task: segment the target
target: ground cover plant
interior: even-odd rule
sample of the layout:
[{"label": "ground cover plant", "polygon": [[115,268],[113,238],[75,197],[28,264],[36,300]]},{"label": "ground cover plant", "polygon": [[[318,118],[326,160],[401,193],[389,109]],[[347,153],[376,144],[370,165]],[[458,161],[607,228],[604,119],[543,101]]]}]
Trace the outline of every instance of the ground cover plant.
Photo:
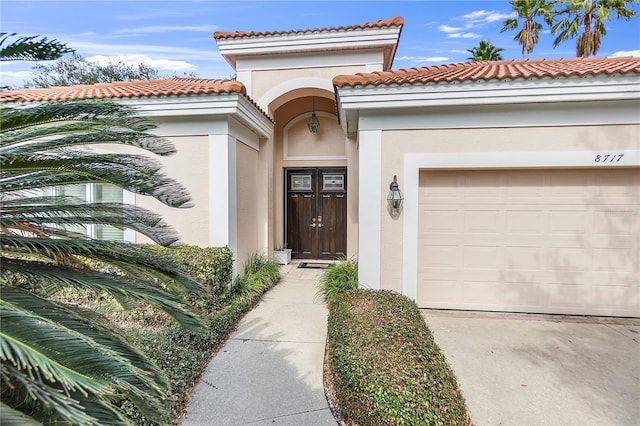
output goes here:
[{"label": "ground cover plant", "polygon": [[[404,424],[409,425],[470,425],[465,403],[454,375],[428,329],[415,303],[405,297],[391,291],[354,290],[352,285],[333,286],[333,290],[342,287],[345,291],[332,293],[327,300],[329,306],[327,370],[339,416],[349,424],[370,425]],[[321,281],[322,286],[327,284],[326,274]],[[337,265],[336,268],[348,268],[352,266]]]}]

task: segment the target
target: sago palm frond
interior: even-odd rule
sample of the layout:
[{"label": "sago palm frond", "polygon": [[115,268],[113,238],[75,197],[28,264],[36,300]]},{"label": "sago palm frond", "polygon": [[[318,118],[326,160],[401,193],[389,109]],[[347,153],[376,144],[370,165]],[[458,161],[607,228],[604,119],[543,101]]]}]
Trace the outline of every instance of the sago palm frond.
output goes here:
[{"label": "sago palm frond", "polygon": [[65,54],[73,51],[64,44],[54,40],[50,40],[45,37],[34,36],[26,37],[22,37],[13,41],[9,40],[17,34],[14,33],[10,34],[2,32],[0,35],[0,61],[24,60],[28,61],[45,60],[54,60]]},{"label": "sago palm frond", "polygon": [[[186,189],[165,175],[160,164],[143,155],[117,154],[109,153],[105,154],[75,149],[62,148],[52,152],[38,152],[27,154],[0,155],[0,183],[6,192],[68,184],[87,183],[109,183],[138,194],[149,195],[172,207],[190,207],[190,197]],[[24,175],[25,171],[32,172]]]},{"label": "sago palm frond", "polygon": [[[169,155],[175,153],[175,149],[171,143],[164,139],[146,132],[156,126],[150,120],[133,114],[131,109],[124,106],[93,100],[80,100],[55,103],[47,103],[27,108],[3,108],[0,112],[0,127],[2,131],[0,138],[0,148],[9,148],[26,141],[30,143],[22,148],[43,150],[66,146],[107,143],[117,143],[139,147],[157,155]],[[52,135],[56,138],[51,140]]]},{"label": "sago palm frond", "polygon": [[27,255],[41,256],[53,260],[70,256],[81,256],[114,265],[135,276],[146,276],[147,280],[155,279],[171,287],[178,287],[198,295],[204,295],[201,285],[182,272],[179,265],[173,260],[156,251],[144,247],[123,242],[73,239],[74,240],[52,239],[6,235],[0,238],[0,247],[3,253],[14,253],[22,256]]},{"label": "sago palm frond", "polygon": [[117,276],[89,270],[83,270],[40,262],[26,261],[18,259],[0,258],[3,264],[2,274],[6,272],[29,279],[45,280],[55,285],[73,287],[89,290],[103,290],[113,294],[137,299],[162,310],[174,318],[183,326],[197,330],[201,329],[202,325],[198,318],[194,315],[173,296],[153,285],[139,279],[132,279],[126,276]]},{"label": "sago palm frond", "polygon": [[[119,399],[118,393],[125,392],[150,417],[164,417],[165,413],[162,407],[161,400],[169,385],[165,376],[157,367],[111,332],[67,309],[42,299],[23,289],[3,286],[3,298],[1,306],[3,313],[3,339],[0,355],[4,363],[23,373],[23,380],[31,381],[35,387],[40,389],[53,388],[58,397],[63,396],[70,399],[68,403],[73,406],[75,401],[88,401],[114,411],[102,400]],[[54,394],[50,403],[55,411],[58,400]]]},{"label": "sago palm frond", "polygon": [[8,230],[21,227],[26,224],[30,226],[60,237],[59,232],[64,230],[65,225],[70,226],[89,223],[114,226],[121,229],[128,228],[144,234],[151,235],[156,243],[163,245],[170,244],[178,240],[177,234],[158,214],[142,208],[120,203],[90,203],[77,201],[70,197],[59,196],[39,197],[26,197],[3,201],[3,210],[0,214],[0,228]]},{"label": "sago palm frond", "polygon": [[30,417],[26,415],[20,411],[16,410],[1,402],[0,403],[0,424],[5,425],[37,426],[41,426],[43,424]]},{"label": "sago palm frond", "polygon": [[[190,198],[185,188],[165,175],[159,162],[152,160],[147,154],[170,155],[176,152],[171,142],[148,132],[156,126],[149,120],[136,115],[132,109],[115,103],[89,100],[45,103],[34,105],[3,106],[0,110],[0,278],[2,283],[0,303],[1,326],[0,339],[2,423],[21,422],[25,416],[45,424],[127,424],[117,409],[123,399],[133,402],[144,415],[158,423],[169,422],[161,401],[168,391],[168,385],[161,371],[114,332],[94,324],[83,311],[75,312],[47,300],[46,286],[62,286],[105,291],[120,299],[132,298],[157,307],[172,316],[181,324],[194,330],[202,330],[203,326],[195,312],[181,302],[191,293],[204,294],[201,286],[182,271],[180,265],[157,252],[133,244],[93,240],[77,230],[90,225],[108,225],[136,231],[163,245],[175,242],[178,235],[156,214],[132,205],[111,202],[95,204],[57,194],[55,187],[76,184],[111,184],[138,194],[149,195],[172,207],[188,207]],[[145,150],[144,155],[95,151],[91,147],[109,143]],[[101,270],[114,273],[98,272],[90,267],[99,264]]]}]

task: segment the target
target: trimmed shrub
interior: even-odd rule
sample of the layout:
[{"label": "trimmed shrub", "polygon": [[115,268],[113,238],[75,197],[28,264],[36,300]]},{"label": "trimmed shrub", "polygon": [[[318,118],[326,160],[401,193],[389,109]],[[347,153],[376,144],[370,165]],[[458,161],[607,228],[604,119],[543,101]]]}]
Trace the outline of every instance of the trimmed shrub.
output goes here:
[{"label": "trimmed shrub", "polygon": [[157,245],[151,245],[150,247],[167,255],[184,266],[186,272],[213,292],[219,292],[225,286],[231,282],[233,267],[233,252],[227,247],[201,247],[189,245],[177,245],[169,247],[164,247]]},{"label": "trimmed shrub", "polygon": [[456,378],[433,339],[415,303],[401,295],[387,291],[361,290],[331,298],[328,331],[330,362],[335,393],[339,401],[342,415],[355,424],[368,425],[407,425],[430,424],[439,425],[470,424],[465,403],[458,386]]},{"label": "trimmed shrub", "polygon": [[350,259],[344,259],[324,270],[320,276],[319,281],[319,294],[327,301],[339,295],[355,291],[358,289],[358,265],[357,261]]}]

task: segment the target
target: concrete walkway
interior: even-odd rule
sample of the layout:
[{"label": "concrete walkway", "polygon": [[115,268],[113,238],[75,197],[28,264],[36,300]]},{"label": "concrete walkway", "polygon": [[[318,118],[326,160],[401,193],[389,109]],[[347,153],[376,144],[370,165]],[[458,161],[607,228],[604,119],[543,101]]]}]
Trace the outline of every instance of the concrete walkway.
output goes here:
[{"label": "concrete walkway", "polygon": [[209,365],[191,397],[182,426],[226,425],[301,425],[336,424],[324,394],[323,383],[323,362],[328,312],[322,300],[316,297],[319,269],[298,269],[296,263],[281,267],[282,281],[265,295],[258,306],[244,317],[239,326]]}]

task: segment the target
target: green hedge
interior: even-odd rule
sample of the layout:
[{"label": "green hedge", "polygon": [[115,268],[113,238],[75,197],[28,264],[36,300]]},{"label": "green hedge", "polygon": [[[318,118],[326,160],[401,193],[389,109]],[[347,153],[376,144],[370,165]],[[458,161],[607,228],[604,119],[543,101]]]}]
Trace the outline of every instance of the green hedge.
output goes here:
[{"label": "green hedge", "polygon": [[221,291],[232,280],[233,262],[233,252],[227,247],[208,247],[204,248],[190,245],[177,245],[169,247],[164,247],[157,245],[148,245],[153,249],[161,252],[184,266],[186,272],[198,281],[205,285],[213,292]]},{"label": "green hedge", "polygon": [[470,424],[467,414],[466,407],[455,377],[429,331],[415,303],[400,295],[386,291],[359,290],[331,298],[329,305],[330,311],[328,327],[330,359],[334,388],[342,414],[349,420],[361,425],[404,424],[408,425],[431,424],[437,425]]}]

